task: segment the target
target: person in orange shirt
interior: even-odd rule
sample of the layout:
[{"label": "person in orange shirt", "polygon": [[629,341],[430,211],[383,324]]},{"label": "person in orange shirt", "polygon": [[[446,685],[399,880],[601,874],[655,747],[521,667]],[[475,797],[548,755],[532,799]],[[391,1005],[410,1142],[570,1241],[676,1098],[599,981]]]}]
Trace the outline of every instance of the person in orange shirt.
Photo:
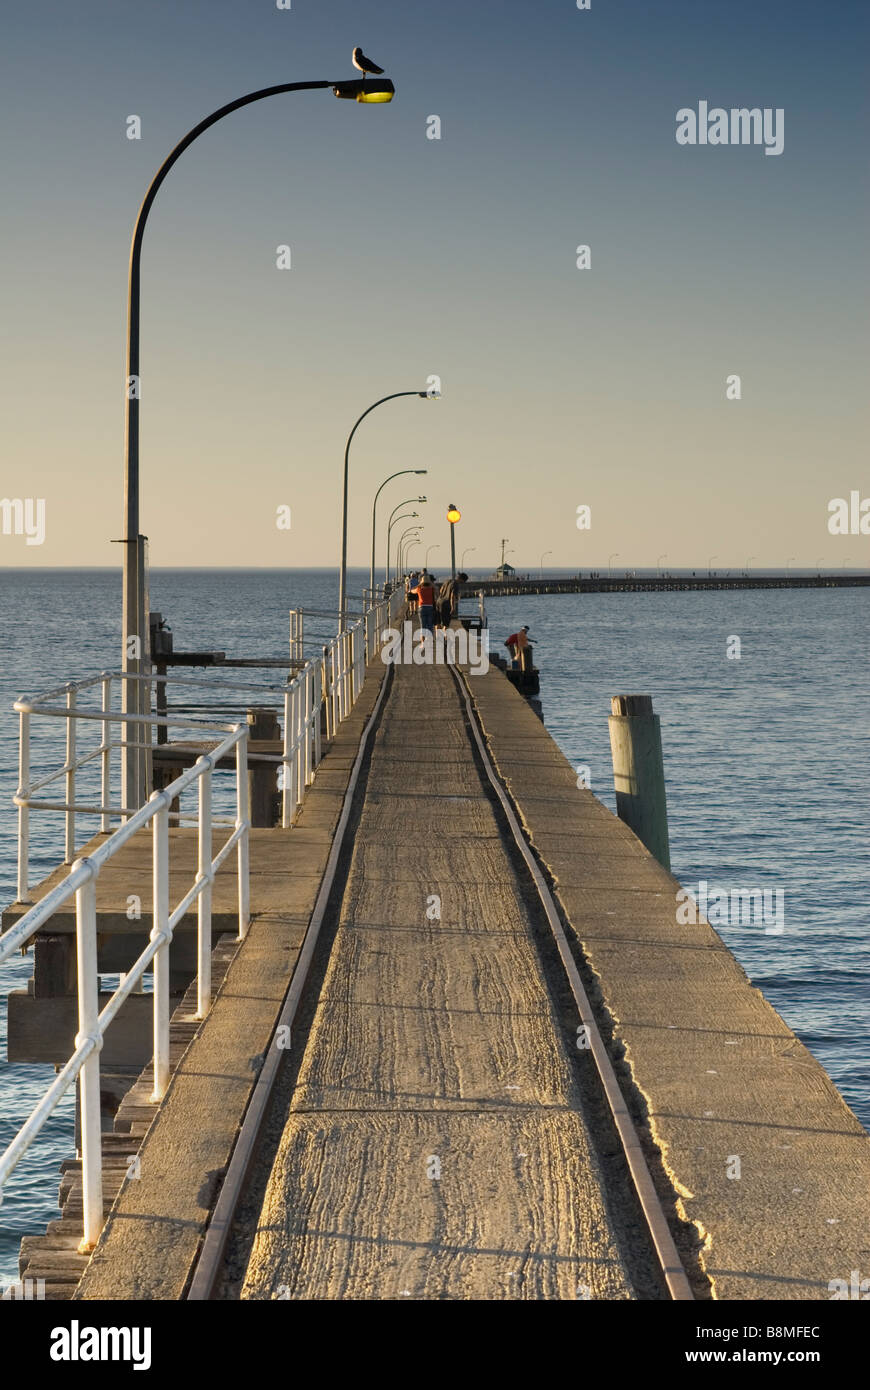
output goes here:
[{"label": "person in orange shirt", "polygon": [[434,634],[435,584],[432,576],[427,572],[423,573],[419,582],[414,591],[417,598],[421,632],[429,632]]}]

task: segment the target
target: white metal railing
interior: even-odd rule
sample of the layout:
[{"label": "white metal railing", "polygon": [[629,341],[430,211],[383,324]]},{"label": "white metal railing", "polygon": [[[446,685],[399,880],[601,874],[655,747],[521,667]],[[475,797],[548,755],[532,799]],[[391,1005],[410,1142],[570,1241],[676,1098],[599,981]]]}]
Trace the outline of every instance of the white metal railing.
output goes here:
[{"label": "white metal railing", "polygon": [[[321,710],[325,705],[326,734],[330,739],[349,713],[362,687],[366,664],[378,649],[383,625],[391,620],[397,607],[393,596],[369,608],[344,632],[334,637],[286,685],[265,685],[208,677],[181,676],[164,672],[141,675],[112,671],[66,684],[33,698],[17,700],[14,707],[19,715],[19,784],[13,801],[18,808],[17,901],[29,903],[30,817],[33,810],[48,810],[65,814],[64,863],[71,863],[76,855],[78,815],[99,815],[101,832],[110,832],[113,819],[128,819],[138,808],[111,804],[112,754],[134,743],[139,747],[155,728],[196,729],[206,732],[226,729],[201,718],[158,713],[134,714],[113,706],[115,691],[131,680],[150,686],[188,687],[212,695],[227,695],[244,690],[262,700],[283,703],[283,745],[281,755],[256,754],[258,762],[273,761],[283,765],[282,826],[289,827],[322,757]],[[61,766],[33,781],[31,776],[33,716],[66,720],[65,760]],[[100,792],[98,799],[76,797],[77,773],[99,758]],[[291,616],[292,660],[303,661],[303,610],[295,610]],[[83,720],[102,725],[99,746],[80,752],[79,727]],[[64,783],[63,799],[46,799],[35,794],[58,780]],[[100,695],[99,708],[87,708],[83,702],[89,691]],[[335,613],[322,610],[304,610],[307,617],[335,617]],[[120,738],[112,739],[112,726],[120,726]]]},{"label": "white metal railing", "polygon": [[[237,724],[211,752],[205,755],[166,788],[153,793],[149,800],[88,857],[77,859],[67,877],[0,937],[0,963],[28,944],[37,931],[74,895],[76,906],[78,1025],[74,1052],[0,1159],[0,1189],[70,1087],[80,1078],[84,1228],[81,1250],[93,1248],[103,1224],[99,1054],[106,1030],[148,970],[153,969],[153,1099],[163,1098],[169,1081],[169,1033],[170,999],[169,950],[174,930],[196,901],[198,906],[198,1018],[204,1017],[211,1004],[211,927],[212,887],[216,873],[235,847],[237,856],[239,939],[246,935],[250,919],[249,876],[249,791],[247,762],[248,726]],[[136,834],[152,826],[152,926],[149,942],[100,1011],[99,986],[97,939],[97,884],[101,870]],[[169,817],[172,800],[197,782],[199,791],[197,872],[194,883],[172,911],[169,896]],[[236,814],[233,830],[215,856],[212,845],[211,778],[217,762],[235,750]]]},{"label": "white metal railing", "polygon": [[[153,971],[153,1098],[161,1099],[169,1083],[170,945],[175,929],[193,905],[197,905],[197,1018],[205,1018],[211,1005],[212,895],[215,876],[235,847],[237,855],[239,940],[244,938],[250,924],[248,726],[153,713],[135,715],[112,708],[113,686],[125,680],[168,682],[219,693],[255,689],[260,697],[280,691],[285,706],[282,755],[256,755],[284,765],[282,825],[289,825],[322,756],[321,711],[325,708],[327,732],[332,734],[348,714],[362,689],[366,664],[380,648],[384,626],[395,620],[401,594],[372,605],[349,629],[336,636],[284,687],[159,674],[148,676],[109,672],[66,684],[33,699],[15,702],[20,720],[19,789],[14,799],[19,809],[18,899],[24,903],[28,891],[30,810],[57,810],[65,815],[65,848],[68,860],[76,853],[76,813],[98,815],[108,838],[85,857],[76,859],[66,877],[0,937],[0,964],[27,944],[63,905],[75,897],[78,1023],[73,1053],[0,1158],[0,1202],[3,1185],[70,1087],[79,1082],[84,1216],[81,1250],[93,1249],[103,1225],[102,1167],[99,1058],[105,1032],[149,969]],[[147,945],[100,1011],[97,935],[97,885],[101,870],[136,834],[152,827],[152,928]],[[111,726],[120,723],[138,744],[155,727],[180,727],[223,734],[218,744],[139,809],[111,805],[111,753],[124,748],[124,739],[112,741]],[[169,907],[170,820],[195,819],[197,826],[197,866],[193,884],[172,911]],[[30,781],[30,726],[33,715],[66,719],[65,760],[62,768]],[[235,750],[235,819],[216,822],[212,814],[212,773]],[[100,795],[97,802],[76,801],[76,773],[98,758],[100,769]],[[100,723],[100,746],[80,756],[77,751],[78,724],[83,720]],[[174,802],[195,785],[199,793],[196,817],[170,811]],[[38,800],[33,794],[60,778],[64,783],[63,801]],[[100,708],[86,709],[78,696],[99,686]],[[229,825],[232,832],[215,855],[213,828]],[[294,633],[302,660],[303,630],[301,615]],[[111,832],[112,817],[124,822]]]}]

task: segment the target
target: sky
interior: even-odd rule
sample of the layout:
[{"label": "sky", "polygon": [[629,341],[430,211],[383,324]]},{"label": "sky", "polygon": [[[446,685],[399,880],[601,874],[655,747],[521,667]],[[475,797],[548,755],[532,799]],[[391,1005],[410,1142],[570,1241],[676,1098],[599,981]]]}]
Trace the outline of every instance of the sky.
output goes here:
[{"label": "sky", "polygon": [[[368,563],[374,489],[398,468],[427,468],[427,478],[398,478],[383,491],[383,514],[423,487],[423,539],[442,568],[449,556],[447,503],[461,508],[456,547],[477,567],[496,566],[503,536],[515,566],[604,566],[615,552],[621,565],[743,565],[870,565],[870,537],[829,534],[829,500],[870,491],[866,452],[869,8],[862,2],[792,0],[595,0],[582,12],[573,0],[295,1],[285,10],[271,0],[48,0],[6,9],[0,86],[2,338],[0,368],[1,496],[44,501],[44,543],[0,533],[0,565],[118,565],[122,515],[126,279],[132,225],[149,180],[178,139],[207,114],[245,92],[283,81],[354,78],[350,52],[358,43],[395,81],[396,100],[378,107],[335,100],[329,90],[279,95],[232,114],[191,145],[160,188],[146,229],[142,267],[141,519],[153,566],[337,565],[344,442],[357,416],[378,397],[441,380],[441,400],[391,400],[361,424],[351,451],[349,562]],[[699,105],[783,109],[784,147],[678,145],[676,112]],[[726,379],[737,374],[741,399],[726,399]],[[127,139],[128,117],[140,117],[141,139]],[[590,246],[590,268],[577,269],[579,245]],[[591,526],[577,529],[579,506],[590,507]],[[290,269],[278,268],[280,246],[290,246]]]}]

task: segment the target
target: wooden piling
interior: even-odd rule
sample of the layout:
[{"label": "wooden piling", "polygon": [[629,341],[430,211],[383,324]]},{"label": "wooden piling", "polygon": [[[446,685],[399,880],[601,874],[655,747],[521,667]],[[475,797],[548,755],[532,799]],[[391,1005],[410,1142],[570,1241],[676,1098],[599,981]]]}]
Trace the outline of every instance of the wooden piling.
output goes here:
[{"label": "wooden piling", "polygon": [[653,711],[651,696],[645,695],[624,695],[611,698],[612,712],[609,723],[617,813],[665,869],[670,869],[669,840],[662,749],[659,717]]},{"label": "wooden piling", "polygon": [[[262,828],[275,826],[277,815],[277,763],[254,762],[248,773],[250,792],[251,826]],[[254,754],[256,743],[262,741],[280,740],[281,734],[277,713],[272,709],[259,707],[247,710],[247,721],[249,728],[249,751]]]}]

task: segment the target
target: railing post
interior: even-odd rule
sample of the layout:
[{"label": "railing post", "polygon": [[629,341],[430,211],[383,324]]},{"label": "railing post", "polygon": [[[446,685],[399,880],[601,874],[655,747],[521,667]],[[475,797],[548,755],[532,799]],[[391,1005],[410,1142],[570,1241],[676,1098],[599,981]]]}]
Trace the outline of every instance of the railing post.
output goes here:
[{"label": "railing post", "polygon": [[[83,1200],[83,1236],[79,1248],[82,1253],[92,1250],[98,1241],[103,1224],[100,1082],[100,1049],[102,1045],[99,1028],[99,990],[96,919],[96,874],[91,876],[76,892],[76,932],[78,1011],[78,1033],[75,1039],[76,1049],[90,1038],[96,1040],[93,1049],[82,1064],[79,1076],[82,1158]],[[78,860],[76,866],[87,864],[87,860]]]},{"label": "railing post", "polygon": [[352,632],[346,628],[342,635],[343,641],[343,703],[342,720],[348,716],[353,702],[351,682],[352,682]]},{"label": "railing post", "polygon": [[282,762],[283,770],[282,811],[282,828],[290,828],[292,813],[290,798],[290,752],[292,741],[291,693],[289,689],[285,689],[284,698],[284,721]]},{"label": "railing post", "polygon": [[341,637],[334,638],[330,646],[330,661],[331,671],[330,688],[332,700],[332,732],[334,737],[341,719],[340,662]]},{"label": "railing post", "polygon": [[[153,1009],[153,1050],[154,1088],[151,1099],[156,1102],[163,1098],[169,1083],[169,935],[161,942],[153,961],[154,1004]],[[165,793],[155,792],[150,799],[162,802],[153,819],[153,922],[150,940],[155,940],[168,932],[169,914],[169,816]]]},{"label": "railing post", "polygon": [[[104,718],[101,725],[101,805],[106,808],[110,806],[111,786],[111,722],[109,718]],[[112,687],[111,678],[107,678],[102,681],[102,708],[105,715],[110,713]],[[111,828],[111,817],[107,810],[101,816],[101,831],[108,832]]]},{"label": "railing post", "polygon": [[334,732],[332,701],[332,684],[330,676],[330,649],[325,644],[322,649],[322,677],[326,722],[326,738],[331,739]]},{"label": "railing post", "polygon": [[18,856],[17,897],[19,902],[29,902],[29,806],[27,802],[30,792],[30,712],[20,711],[19,751],[19,784],[17,794],[19,798],[18,819]]},{"label": "railing post", "polygon": [[302,674],[301,686],[300,729],[302,740],[302,784],[303,792],[308,787],[310,779],[312,726],[311,725],[311,693],[310,671],[306,667]]},{"label": "railing post", "polygon": [[239,939],[245,939],[250,923],[249,850],[250,814],[249,785],[247,767],[247,726],[238,725],[238,729],[242,731],[236,747],[237,805],[236,829],[243,828],[237,846],[237,856]]},{"label": "railing post", "polygon": [[322,747],[321,711],[322,705],[322,685],[323,667],[321,662],[315,662],[312,667],[313,697],[313,765],[315,769],[321,761]]},{"label": "railing post", "polygon": [[197,761],[203,768],[199,778],[198,813],[198,878],[203,883],[198,896],[197,991],[197,1018],[203,1019],[209,1011],[211,1000],[212,902],[212,763],[208,757],[202,757]]},{"label": "railing post", "polygon": [[316,678],[315,663],[311,662],[307,668],[307,706],[308,732],[307,739],[308,757],[307,761],[308,775],[308,784],[313,783],[315,764],[315,723],[319,721],[319,709],[316,697],[317,685]]},{"label": "railing post", "polygon": [[294,797],[295,801],[294,814],[303,800],[304,779],[304,742],[303,737],[304,725],[302,716],[303,700],[303,691],[302,682],[297,680],[293,700],[294,719],[293,717],[295,750],[294,763]]},{"label": "railing post", "polygon": [[298,730],[298,685],[294,684],[290,692],[290,723],[291,733],[289,774],[291,815],[295,814],[298,804],[298,777],[299,755]]},{"label": "railing post", "polygon": [[340,634],[333,639],[331,646],[331,662],[333,677],[331,684],[333,696],[333,734],[335,734],[341,721],[341,693],[340,682],[342,638]]},{"label": "railing post", "polygon": [[343,717],[342,667],[343,636],[339,634],[333,641],[333,658],[335,674],[334,688],[335,696],[335,713],[334,728],[336,733]]},{"label": "railing post", "polygon": [[[74,807],[75,797],[75,772],[73,766],[76,759],[76,691],[68,687],[66,702],[67,711],[66,728],[66,764],[67,768],[65,782],[66,792],[65,799],[68,807]],[[68,809],[65,814],[65,863],[71,864],[75,856],[75,809]]]}]

